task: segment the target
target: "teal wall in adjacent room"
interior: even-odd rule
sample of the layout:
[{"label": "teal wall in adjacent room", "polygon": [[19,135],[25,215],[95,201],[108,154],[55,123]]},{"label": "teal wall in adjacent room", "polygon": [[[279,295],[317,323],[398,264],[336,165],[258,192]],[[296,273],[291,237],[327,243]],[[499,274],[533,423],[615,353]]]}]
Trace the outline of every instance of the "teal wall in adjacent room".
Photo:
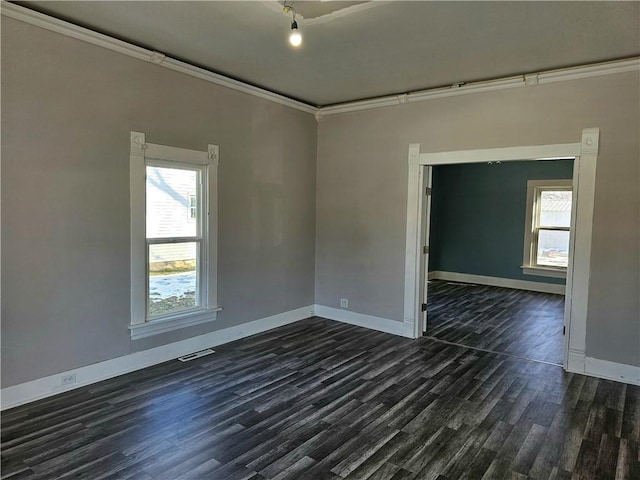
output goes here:
[{"label": "teal wall in adjacent room", "polygon": [[438,166],[433,168],[433,179],[429,271],[444,271],[539,282],[564,284],[564,279],[524,275],[521,269],[523,255],[527,186],[527,180],[556,179],[571,179],[573,174],[573,160],[505,162],[499,164],[470,164]]}]

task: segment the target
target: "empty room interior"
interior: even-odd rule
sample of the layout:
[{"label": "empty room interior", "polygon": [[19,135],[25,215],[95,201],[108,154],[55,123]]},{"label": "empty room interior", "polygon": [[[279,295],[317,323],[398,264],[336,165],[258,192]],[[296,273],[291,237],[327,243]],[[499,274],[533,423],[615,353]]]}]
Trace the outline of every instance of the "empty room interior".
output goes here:
[{"label": "empty room interior", "polygon": [[1,1],[1,478],[8,480],[81,479],[538,480],[640,480],[640,2],[214,1]]},{"label": "empty room interior", "polygon": [[[563,335],[566,280],[571,223],[572,186],[574,159],[556,159],[543,161],[497,162],[436,166],[432,173],[429,240],[427,290],[425,336],[477,348],[560,365],[564,363]],[[523,269],[524,264],[530,266],[533,238],[524,234],[536,219],[543,236],[535,242],[536,268]]]}]

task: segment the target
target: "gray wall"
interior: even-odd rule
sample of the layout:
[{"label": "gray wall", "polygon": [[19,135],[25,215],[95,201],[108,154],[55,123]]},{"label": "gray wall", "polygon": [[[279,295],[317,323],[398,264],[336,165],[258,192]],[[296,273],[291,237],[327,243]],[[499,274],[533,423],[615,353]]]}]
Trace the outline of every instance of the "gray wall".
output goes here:
[{"label": "gray wall", "polygon": [[[316,122],[313,116],[35,27],[2,16],[2,346],[2,387],[8,386],[166,343],[313,304],[314,300],[316,148]],[[129,242],[129,130],[146,132],[148,142],[205,150],[209,142],[220,145],[219,190],[219,302],[224,308],[214,325],[202,325],[132,342],[128,330],[130,301]]]},{"label": "gray wall", "polygon": [[408,144],[420,143],[422,152],[429,152],[579,142],[583,127],[601,127],[601,146],[596,182],[591,268],[591,282],[587,324],[587,355],[595,358],[640,366],[640,252],[640,145],[639,73],[634,72],[531,87],[459,96],[324,117],[320,122],[318,132],[316,303],[337,307],[341,298],[349,298],[350,310],[402,321],[403,309]]},{"label": "gray wall", "polygon": [[[312,116],[44,30],[2,16],[2,376],[4,387],[314,303],[314,266],[316,303],[338,307],[339,298],[349,298],[351,310],[402,321],[408,143],[421,142],[423,152],[579,141],[581,128],[596,126],[602,128],[601,151],[597,177],[592,260],[592,284],[587,327],[587,355],[640,366],[639,250],[640,238],[638,73],[631,73],[521,89],[464,96],[327,117],[317,126]],[[129,130],[147,132],[147,141],[203,150],[209,142],[220,144],[219,299],[224,309],[214,327],[203,325],[133,342],[129,338]]]},{"label": "gray wall", "polygon": [[445,271],[537,282],[564,284],[565,279],[522,274],[522,268],[528,180],[561,179],[571,179],[573,175],[573,160],[558,160],[554,161],[520,161],[497,164],[475,164],[445,165],[433,167],[433,179],[430,240],[429,271]]}]

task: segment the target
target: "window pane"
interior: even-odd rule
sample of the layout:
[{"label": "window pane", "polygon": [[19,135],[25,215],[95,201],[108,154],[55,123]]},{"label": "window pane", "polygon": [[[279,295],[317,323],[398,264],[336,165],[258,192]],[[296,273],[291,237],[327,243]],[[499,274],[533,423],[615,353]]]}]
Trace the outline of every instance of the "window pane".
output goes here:
[{"label": "window pane", "polygon": [[571,213],[572,192],[561,190],[546,190],[541,193],[541,205],[539,225],[549,227],[570,227]]},{"label": "window pane", "polygon": [[568,267],[568,262],[569,236],[569,231],[547,230],[540,230],[538,238],[537,261],[538,265],[561,267]]},{"label": "window pane", "polygon": [[161,244],[149,245],[149,281],[148,290],[149,294],[148,303],[149,316],[156,316],[170,314],[193,308],[199,306],[199,300],[196,295],[198,282],[197,267],[198,259],[196,242],[183,243]]},{"label": "window pane", "polygon": [[195,219],[197,218],[197,203],[196,198],[193,194],[189,196],[189,201],[190,219],[194,220]]},{"label": "window pane", "polygon": [[194,208],[197,196],[198,171],[165,167],[147,166],[146,171],[146,224],[147,238],[159,238],[197,236],[197,223],[193,221],[191,215],[195,212],[189,199],[194,198]]}]

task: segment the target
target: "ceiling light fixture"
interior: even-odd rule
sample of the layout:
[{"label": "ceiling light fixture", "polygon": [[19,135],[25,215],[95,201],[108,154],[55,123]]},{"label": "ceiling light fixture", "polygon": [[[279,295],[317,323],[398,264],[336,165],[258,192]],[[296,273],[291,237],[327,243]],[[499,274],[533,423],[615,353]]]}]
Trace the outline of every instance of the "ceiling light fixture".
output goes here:
[{"label": "ceiling light fixture", "polygon": [[291,25],[291,32],[289,36],[289,41],[292,46],[297,47],[301,45],[302,41],[302,36],[298,28],[297,22],[294,20]]},{"label": "ceiling light fixture", "polygon": [[292,17],[291,30],[289,36],[289,43],[295,47],[299,47],[302,43],[302,35],[298,27],[296,19],[296,14],[294,9],[291,4],[289,6],[285,0],[282,4],[283,6],[283,11],[288,14],[288,13],[292,13]]}]

